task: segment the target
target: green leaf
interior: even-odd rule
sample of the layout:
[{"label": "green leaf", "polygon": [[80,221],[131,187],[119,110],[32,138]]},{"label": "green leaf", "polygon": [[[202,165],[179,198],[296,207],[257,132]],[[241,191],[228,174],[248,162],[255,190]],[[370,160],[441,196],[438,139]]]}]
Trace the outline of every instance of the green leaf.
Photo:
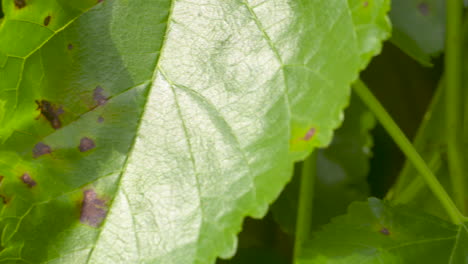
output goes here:
[{"label": "green leaf", "polygon": [[316,264],[325,263],[435,263],[464,263],[468,255],[468,228],[464,225],[456,226],[435,217],[419,212],[413,208],[402,206],[393,206],[372,197],[367,203],[357,202],[351,205],[347,214],[335,219],[321,231],[306,245],[306,251],[297,263],[312,263]]},{"label": "green leaf", "polygon": [[[313,225],[315,229],[328,222],[332,218],[345,213],[350,203],[357,200],[364,200],[368,197],[369,189],[367,182],[369,167],[369,159],[371,158],[372,138],[369,131],[375,126],[375,118],[359,98],[353,95],[349,106],[345,112],[345,119],[341,127],[336,130],[332,143],[327,148],[318,150],[317,161],[317,179],[315,179],[313,213]],[[299,186],[299,175],[295,175],[272,207],[272,211],[275,218],[284,230],[294,235],[296,220]],[[297,166],[295,172],[300,171],[300,166]]]},{"label": "green leaf", "polygon": [[438,55],[444,50],[445,36],[445,28],[446,12],[444,0],[393,0],[390,15],[391,20],[394,27],[391,41],[409,55],[424,65],[428,66],[432,65],[431,61],[431,57]]},{"label": "green leaf", "polygon": [[258,1],[188,1],[104,0],[90,10],[88,1],[25,1],[25,8],[14,7],[14,1],[4,0],[5,20],[0,29],[0,143],[0,194],[4,201],[0,214],[2,233],[1,261],[12,263],[210,263],[219,255],[226,257],[234,254],[237,234],[245,216],[261,217],[290,178],[293,160],[302,159],[315,146],[329,144],[333,131],[341,122],[342,111],[349,97],[349,86],[372,56],[379,52],[382,40],[386,38],[390,27],[385,15],[389,7],[388,0]]}]

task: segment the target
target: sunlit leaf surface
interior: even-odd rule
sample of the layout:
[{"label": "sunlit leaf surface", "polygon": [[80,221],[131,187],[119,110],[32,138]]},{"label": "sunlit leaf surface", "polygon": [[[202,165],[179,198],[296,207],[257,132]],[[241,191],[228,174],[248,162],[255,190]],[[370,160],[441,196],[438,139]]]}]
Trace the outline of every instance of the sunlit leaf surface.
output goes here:
[{"label": "sunlit leaf surface", "polygon": [[389,24],[385,15],[389,8],[388,0],[306,0],[223,1],[215,0],[172,1],[168,0],[118,0],[90,1],[50,0],[46,1],[3,0],[5,19],[0,29],[0,176],[2,247],[0,261],[12,263],[212,263],[217,256],[232,256],[236,246],[236,235],[245,216],[261,217],[290,178],[292,161],[304,158],[314,147],[330,143],[333,129],[341,123],[342,111],[348,100],[350,83],[356,79],[358,73],[380,49],[380,42],[388,36]]}]

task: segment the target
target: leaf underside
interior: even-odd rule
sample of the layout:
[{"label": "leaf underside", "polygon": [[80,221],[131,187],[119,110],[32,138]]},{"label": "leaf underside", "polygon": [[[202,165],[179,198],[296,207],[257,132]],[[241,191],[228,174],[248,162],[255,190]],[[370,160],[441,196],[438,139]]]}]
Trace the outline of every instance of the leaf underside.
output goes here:
[{"label": "leaf underside", "polygon": [[293,161],[303,159],[314,147],[330,143],[333,129],[341,123],[341,113],[348,100],[350,83],[357,78],[357,74],[380,49],[380,42],[388,36],[389,26],[386,15],[390,3],[385,0],[364,1],[356,0],[290,1],[142,0],[71,1],[67,0],[29,1],[3,0],[5,19],[0,27],[0,163],[2,209],[0,215],[2,249],[0,262],[12,263],[212,263],[217,256],[230,256],[235,252],[236,235],[245,216],[261,217],[289,179]]}]

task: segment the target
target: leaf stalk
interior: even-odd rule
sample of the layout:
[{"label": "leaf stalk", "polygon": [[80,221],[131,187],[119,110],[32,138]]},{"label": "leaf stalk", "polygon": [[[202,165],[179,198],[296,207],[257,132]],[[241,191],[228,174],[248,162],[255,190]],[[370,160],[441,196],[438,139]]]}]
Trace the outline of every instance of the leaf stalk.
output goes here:
[{"label": "leaf stalk", "polygon": [[446,41],[445,70],[446,80],[446,118],[448,163],[453,195],[456,204],[463,213],[466,213],[465,197],[464,196],[466,188],[465,183],[464,166],[463,139],[463,101],[464,97],[461,85],[461,81],[462,37],[462,23],[463,1],[457,0],[449,0],[446,2],[447,8]]},{"label": "leaf stalk", "polygon": [[303,163],[301,172],[299,198],[298,210],[297,214],[295,235],[294,254],[294,262],[296,263],[300,256],[302,247],[305,241],[307,241],[311,232],[312,216],[313,207],[314,189],[316,174],[316,170],[317,150],[314,150],[309,156]]},{"label": "leaf stalk", "polygon": [[419,172],[428,186],[443,206],[452,222],[456,224],[460,224],[463,222],[464,218],[448,194],[416,150],[411,143],[385,109],[361,80],[357,80],[353,86],[355,91],[362,100],[369,108],[374,113],[376,117],[402,151]]}]

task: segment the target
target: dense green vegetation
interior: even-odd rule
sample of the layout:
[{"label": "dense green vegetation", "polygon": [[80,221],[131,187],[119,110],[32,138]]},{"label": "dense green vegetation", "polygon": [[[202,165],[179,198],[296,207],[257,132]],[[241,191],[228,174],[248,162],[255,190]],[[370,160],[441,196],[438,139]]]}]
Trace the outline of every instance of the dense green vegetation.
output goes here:
[{"label": "dense green vegetation", "polygon": [[43,0],[2,0],[0,26],[0,263],[105,263],[346,263],[465,263],[468,255],[466,150],[465,61],[464,49],[468,27],[464,26],[463,1],[455,0]]}]

